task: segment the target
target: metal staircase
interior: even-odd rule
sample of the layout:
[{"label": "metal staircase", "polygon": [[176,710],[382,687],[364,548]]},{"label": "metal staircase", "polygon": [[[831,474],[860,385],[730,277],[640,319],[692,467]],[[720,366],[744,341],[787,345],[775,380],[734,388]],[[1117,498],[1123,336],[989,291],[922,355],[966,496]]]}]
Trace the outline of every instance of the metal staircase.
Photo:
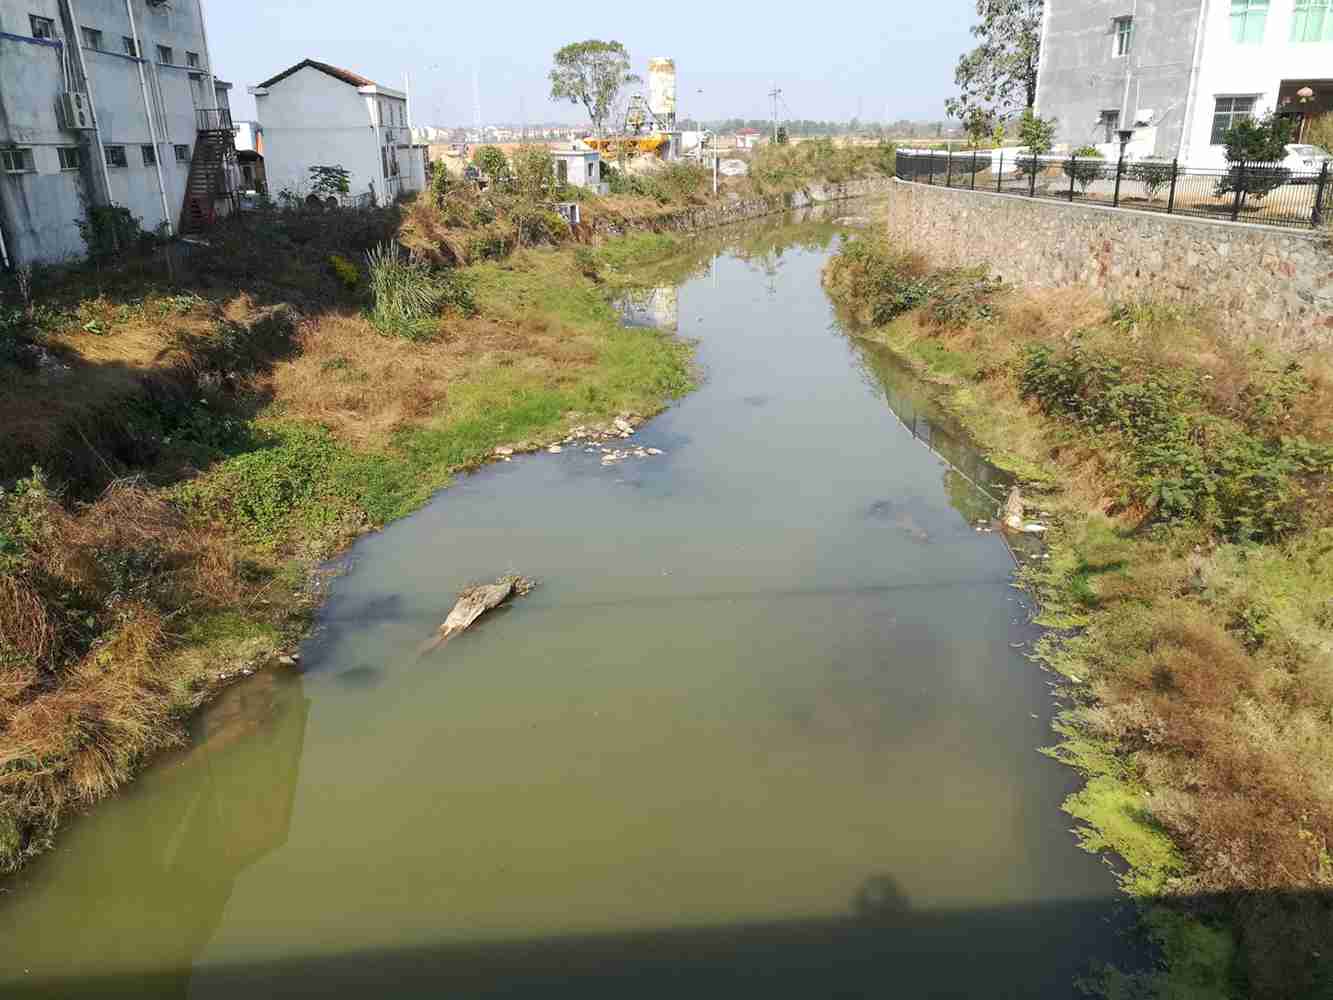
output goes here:
[{"label": "metal staircase", "polygon": [[182,233],[198,231],[215,223],[218,217],[218,201],[234,200],[236,195],[234,181],[236,170],[235,132],[229,109],[198,109],[197,114],[197,135],[188,177],[179,228]]}]

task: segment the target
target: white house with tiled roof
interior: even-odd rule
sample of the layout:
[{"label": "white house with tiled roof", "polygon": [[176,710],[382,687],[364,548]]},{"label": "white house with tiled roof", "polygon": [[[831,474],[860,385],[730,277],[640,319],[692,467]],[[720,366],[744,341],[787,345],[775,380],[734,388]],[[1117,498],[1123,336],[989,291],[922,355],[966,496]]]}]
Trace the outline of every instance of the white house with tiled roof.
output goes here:
[{"label": "white house with tiled roof", "polygon": [[421,190],[425,185],[425,147],[412,144],[406,93],[380,85],[359,74],[308,58],[249,90],[255,96],[258,122],[263,129],[265,166],[269,190],[275,198],[287,192],[303,199],[310,194],[311,166],[341,166],[349,172],[352,198],[372,192],[379,203],[386,203],[402,193]]}]

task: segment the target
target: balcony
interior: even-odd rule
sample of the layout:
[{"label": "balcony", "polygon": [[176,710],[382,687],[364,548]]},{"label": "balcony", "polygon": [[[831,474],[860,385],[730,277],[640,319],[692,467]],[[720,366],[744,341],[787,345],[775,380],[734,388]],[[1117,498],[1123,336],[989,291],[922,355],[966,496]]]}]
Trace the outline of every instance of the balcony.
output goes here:
[{"label": "balcony", "polygon": [[230,110],[226,108],[196,109],[197,130],[206,132],[221,131],[235,132]]}]

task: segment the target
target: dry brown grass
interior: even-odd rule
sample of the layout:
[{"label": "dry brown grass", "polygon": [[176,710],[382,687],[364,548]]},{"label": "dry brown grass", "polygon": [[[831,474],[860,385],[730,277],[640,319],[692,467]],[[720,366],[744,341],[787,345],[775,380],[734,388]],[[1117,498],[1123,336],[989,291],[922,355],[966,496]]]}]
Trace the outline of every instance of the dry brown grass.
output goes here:
[{"label": "dry brown grass", "polygon": [[92,803],[126,782],[143,758],[180,740],[179,720],[217,683],[219,663],[209,658],[177,655],[189,645],[171,624],[176,620],[245,605],[260,592],[263,573],[243,579],[231,541],[207,526],[187,523],[170,505],[139,483],[115,482],[97,502],[67,511],[53,496],[29,495],[22,515],[31,529],[21,562],[0,575],[0,870],[11,869],[46,846],[60,817],[74,807]]}]

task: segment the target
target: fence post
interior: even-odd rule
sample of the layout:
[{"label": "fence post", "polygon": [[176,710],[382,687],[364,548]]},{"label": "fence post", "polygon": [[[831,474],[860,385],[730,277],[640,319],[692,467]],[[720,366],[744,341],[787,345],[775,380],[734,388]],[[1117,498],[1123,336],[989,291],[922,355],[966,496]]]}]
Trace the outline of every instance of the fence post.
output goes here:
[{"label": "fence post", "polygon": [[1179,168],[1178,157],[1173,158],[1173,169],[1168,199],[1167,214],[1172,214],[1174,208],[1174,204]]},{"label": "fence post", "polygon": [[1315,199],[1312,214],[1312,226],[1318,228],[1323,222],[1323,203],[1328,177],[1328,163],[1326,159],[1322,164],[1315,195]]},{"label": "fence post", "polygon": [[972,159],[970,185],[970,190],[975,190],[977,169],[977,150],[974,149]]},{"label": "fence post", "polygon": [[952,187],[952,152],[950,146],[946,151],[946,187]]},{"label": "fence post", "polygon": [[1119,203],[1121,182],[1124,161],[1123,150],[1117,161],[1113,200],[1113,207],[1118,207]]},{"label": "fence post", "polygon": [[1231,221],[1237,221],[1239,217],[1240,208],[1243,196],[1245,177],[1245,161],[1242,160],[1238,165],[1237,172],[1235,176],[1236,181],[1231,216]]},{"label": "fence post", "polygon": [[996,192],[1001,194],[1002,188],[1004,157],[1003,147],[999,153],[998,168],[996,174]]},{"label": "fence post", "polygon": [[1074,196],[1076,168],[1076,157],[1071,153],[1069,164],[1069,175],[1070,179],[1069,184],[1068,200],[1072,203]]},{"label": "fence post", "polygon": [[1038,158],[1034,151],[1031,157],[1030,185],[1029,196],[1035,198],[1035,182],[1038,166]]},{"label": "fence post", "polygon": [[928,183],[933,185],[934,159],[934,151],[933,149],[928,152],[929,162],[929,168]]}]

